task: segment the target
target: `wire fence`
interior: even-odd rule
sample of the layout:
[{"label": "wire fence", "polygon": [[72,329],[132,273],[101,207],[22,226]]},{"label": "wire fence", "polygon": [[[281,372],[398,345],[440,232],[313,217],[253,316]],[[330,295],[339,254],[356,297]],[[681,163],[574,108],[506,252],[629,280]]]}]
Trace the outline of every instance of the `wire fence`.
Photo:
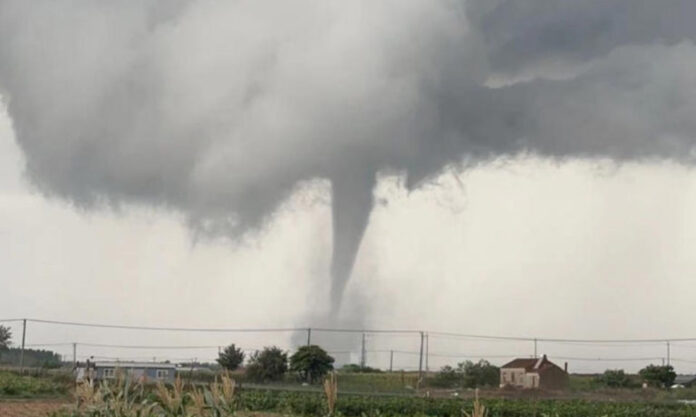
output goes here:
[{"label": "wire fence", "polygon": [[608,369],[625,369],[633,372],[649,364],[672,364],[679,373],[696,373],[696,337],[629,339],[584,339],[472,334],[455,332],[403,329],[372,329],[312,327],[242,328],[136,326],[23,318],[0,320],[12,329],[14,346],[30,349],[44,349],[56,352],[67,362],[83,361],[89,357],[97,360],[195,362],[199,363],[214,362],[222,348],[233,343],[249,355],[267,346],[276,346],[291,353],[306,343],[319,345],[335,358],[337,365],[353,363],[380,369],[429,372],[467,360],[475,361],[483,359],[497,365],[522,357],[538,357],[544,354],[554,362],[567,362],[571,373],[596,373]]}]

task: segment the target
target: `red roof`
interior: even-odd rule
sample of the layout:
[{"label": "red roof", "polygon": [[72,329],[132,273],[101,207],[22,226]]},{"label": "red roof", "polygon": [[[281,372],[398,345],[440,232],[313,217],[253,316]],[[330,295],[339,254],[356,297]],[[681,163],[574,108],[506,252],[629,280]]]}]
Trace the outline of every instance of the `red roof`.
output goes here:
[{"label": "red roof", "polygon": [[519,358],[515,359],[508,363],[502,366],[501,368],[524,368],[526,372],[541,372],[549,368],[554,368],[563,369],[549,361],[545,354],[540,358]]},{"label": "red roof", "polygon": [[531,371],[535,366],[540,359],[534,358],[517,358],[506,364],[500,368],[523,368],[527,371]]}]

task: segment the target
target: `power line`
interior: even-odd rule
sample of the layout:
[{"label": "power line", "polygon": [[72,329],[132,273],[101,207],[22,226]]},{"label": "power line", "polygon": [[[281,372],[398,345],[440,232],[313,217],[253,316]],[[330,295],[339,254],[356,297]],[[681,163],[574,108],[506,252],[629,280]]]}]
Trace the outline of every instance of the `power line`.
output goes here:
[{"label": "power line", "polygon": [[654,343],[679,342],[696,341],[696,338],[671,338],[649,339],[581,339],[559,338],[526,337],[516,336],[502,336],[480,335],[446,332],[429,332],[431,335],[457,337],[472,339],[490,340],[521,341],[534,342],[532,341],[545,342],[572,343],[585,343],[589,344],[602,343],[624,343],[628,344],[641,343]]},{"label": "power line", "polygon": [[[354,333],[377,334],[404,334],[402,335],[420,334],[420,331],[414,330],[392,329],[363,329],[347,328],[349,329],[341,328],[317,328],[311,327],[312,332],[320,332],[343,333]],[[300,329],[301,330],[305,330],[308,328]]]},{"label": "power line", "polygon": [[85,327],[118,329],[156,331],[172,331],[195,332],[244,332],[255,333],[278,332],[287,332],[306,331],[306,328],[188,328],[166,327],[143,326],[102,324],[95,323],[73,322],[36,319],[25,319],[29,322],[60,325]]},{"label": "power line", "polygon": [[32,344],[26,344],[27,347],[44,347],[63,346],[70,346],[73,344],[71,343],[36,343]]},{"label": "power line", "polygon": [[614,358],[590,357],[570,357],[560,356],[546,355],[550,358],[564,360],[587,361],[611,362],[622,361],[650,361],[663,359],[660,357],[650,357]]},{"label": "power line", "polygon": [[470,339],[495,340],[510,341],[533,341],[534,338],[525,337],[507,336],[497,336],[475,335],[458,333],[448,332],[427,332],[431,335],[436,336],[441,336],[461,338]]},{"label": "power line", "polygon": [[673,347],[685,348],[692,349],[696,349],[696,346],[694,345],[690,345],[682,344],[676,343],[678,344],[672,344]]},{"label": "power line", "polygon": [[196,346],[188,345],[176,346],[168,345],[170,346],[154,345],[114,345],[110,344],[88,343],[80,343],[76,343],[80,346],[92,347],[107,348],[132,349],[180,349],[184,350],[189,349],[217,349],[220,345],[200,345]]},{"label": "power line", "polygon": [[[121,325],[64,321],[37,319],[25,319],[29,322],[60,325],[85,327],[104,328],[135,330],[160,331],[210,332],[238,332],[242,333],[246,332],[251,333],[278,332],[305,332],[310,327],[284,328],[187,328],[167,327],[149,326]],[[376,334],[380,333],[393,334],[416,334],[420,331],[410,330],[370,329],[338,328],[317,328],[311,327],[311,331],[322,332],[349,333],[372,333]],[[23,319],[13,320],[16,321],[22,321]]]},{"label": "power line", "polygon": [[[556,345],[579,346],[603,347],[612,348],[626,348],[628,344],[632,347],[651,347],[660,346],[665,343],[665,340],[660,340],[660,341],[640,343],[642,342],[612,342],[604,343],[600,341],[596,342],[577,342],[555,341],[545,341],[545,343],[550,343]],[[536,340],[542,340],[541,338]]]},{"label": "power line", "polygon": [[[630,339],[585,339],[507,336],[486,335],[436,331],[427,333],[433,336],[459,338],[476,340],[495,341],[541,342],[550,343],[585,344],[641,344],[675,342],[696,342],[696,337],[676,338]],[[192,328],[145,326],[106,324],[36,319],[35,319],[27,319],[26,322],[58,325],[131,330],[158,331],[201,332],[246,333],[297,332],[306,332],[310,327],[278,328]],[[415,330],[393,329],[315,328],[311,327],[311,331],[320,332],[346,333],[387,334],[397,334],[414,335],[422,332]],[[19,322],[25,319],[4,319],[0,322]]]}]

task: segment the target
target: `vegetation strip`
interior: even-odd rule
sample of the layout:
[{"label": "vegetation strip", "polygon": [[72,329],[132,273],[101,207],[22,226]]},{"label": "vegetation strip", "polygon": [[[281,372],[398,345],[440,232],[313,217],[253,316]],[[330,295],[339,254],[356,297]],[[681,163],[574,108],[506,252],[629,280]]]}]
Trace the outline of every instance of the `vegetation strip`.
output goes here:
[{"label": "vegetation strip", "polygon": [[627,403],[593,402],[578,400],[530,400],[484,399],[479,402],[466,399],[441,399],[414,397],[409,398],[344,395],[336,395],[338,388],[335,377],[324,384],[324,393],[290,392],[263,390],[238,390],[234,381],[224,376],[220,382],[206,385],[186,386],[180,379],[172,388],[164,385],[146,386],[127,380],[116,383],[104,383],[93,386],[81,383],[76,391],[77,406],[54,413],[53,417],[157,417],[161,416],[180,417],[222,417],[231,416],[241,411],[252,412],[273,412],[288,415],[314,417],[338,416],[353,417],[392,417],[400,416],[463,417],[471,412],[473,416],[483,416],[484,406],[487,417],[696,417],[696,407],[674,403]]}]

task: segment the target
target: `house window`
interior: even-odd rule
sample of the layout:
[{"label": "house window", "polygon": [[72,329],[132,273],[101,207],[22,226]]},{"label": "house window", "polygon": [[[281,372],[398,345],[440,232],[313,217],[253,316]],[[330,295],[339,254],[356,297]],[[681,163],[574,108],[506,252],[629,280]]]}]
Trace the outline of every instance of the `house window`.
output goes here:
[{"label": "house window", "polygon": [[115,376],[115,369],[111,368],[109,369],[104,369],[103,372],[103,377],[106,378],[114,378]]},{"label": "house window", "polygon": [[164,370],[160,369],[156,371],[156,378],[159,379],[165,379],[167,378],[169,374],[169,370]]},{"label": "house window", "polygon": [[513,382],[514,384],[515,380],[515,375],[513,371],[510,375],[511,375],[511,382]]}]

